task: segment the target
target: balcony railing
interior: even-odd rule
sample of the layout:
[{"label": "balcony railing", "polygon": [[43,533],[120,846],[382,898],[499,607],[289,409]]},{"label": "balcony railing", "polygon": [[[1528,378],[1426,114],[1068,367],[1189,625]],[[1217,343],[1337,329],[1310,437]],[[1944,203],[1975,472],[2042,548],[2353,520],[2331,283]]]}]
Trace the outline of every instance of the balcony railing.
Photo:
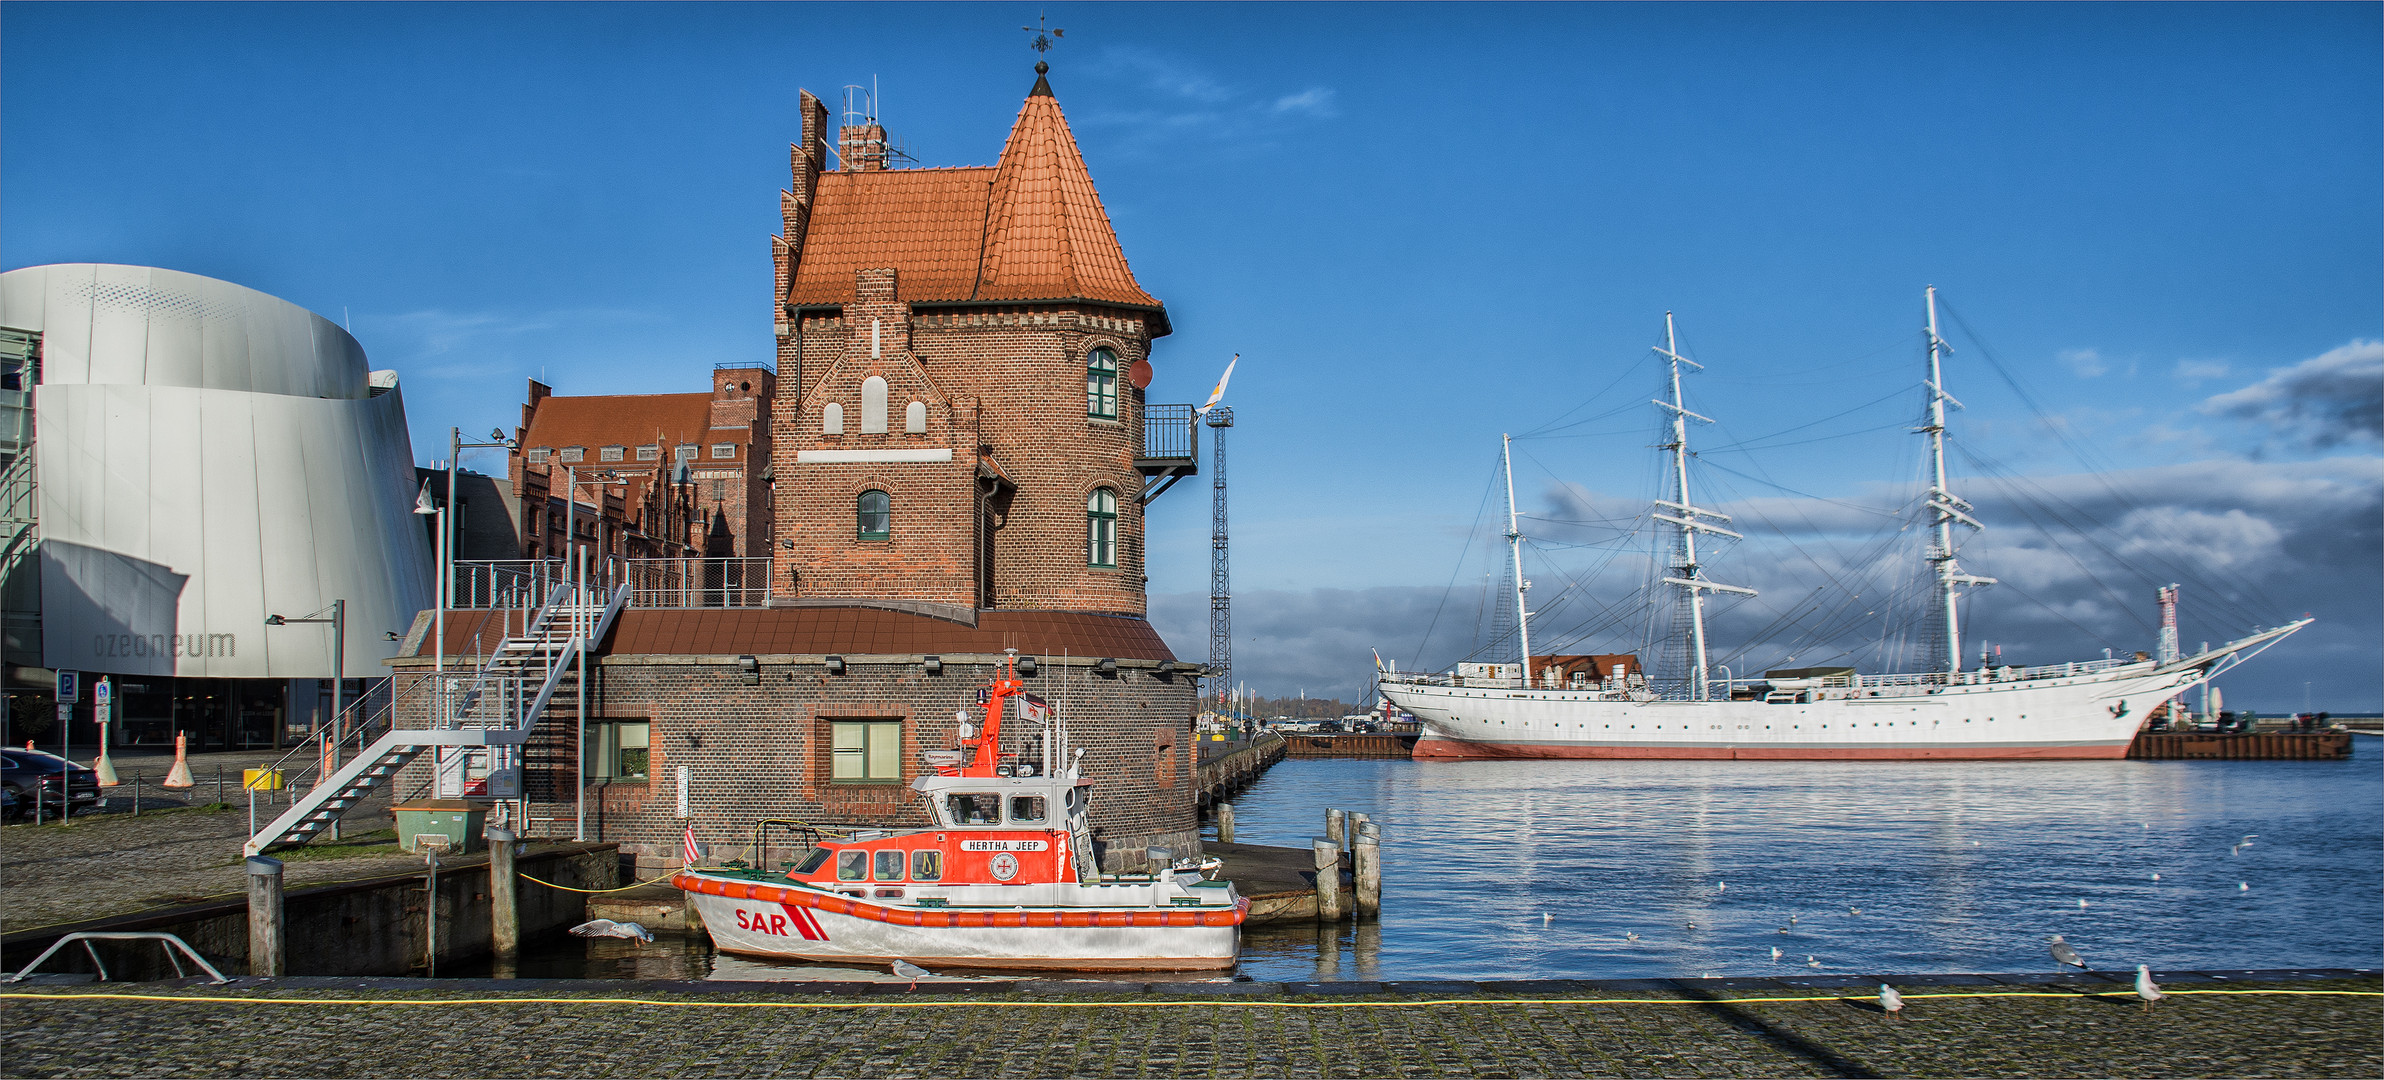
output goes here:
[{"label": "balcony railing", "polygon": [[1190,462],[1198,457],[1198,425],[1193,406],[1186,404],[1167,405],[1146,405],[1143,410],[1142,444],[1137,453],[1138,461],[1161,460]]},{"label": "balcony railing", "polygon": [[[773,560],[766,557],[744,558],[608,559],[590,569],[590,577],[608,589],[626,584],[630,587],[629,606],[639,608],[759,608],[767,605]],[[569,574],[562,560],[473,561],[454,562],[453,610],[531,609]]]}]

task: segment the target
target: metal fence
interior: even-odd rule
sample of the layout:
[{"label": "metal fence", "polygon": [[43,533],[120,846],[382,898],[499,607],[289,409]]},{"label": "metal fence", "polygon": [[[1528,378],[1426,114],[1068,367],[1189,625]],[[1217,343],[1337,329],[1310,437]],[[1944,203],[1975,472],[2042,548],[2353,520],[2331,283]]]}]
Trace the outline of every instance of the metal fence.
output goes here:
[{"label": "metal fence", "polygon": [[[624,584],[630,587],[629,606],[640,608],[759,608],[767,605],[772,566],[770,557],[608,560],[590,570],[591,579],[608,589]],[[508,560],[500,561],[459,561],[453,564],[453,610],[535,609],[553,588],[567,579],[567,570],[562,560]]]}]

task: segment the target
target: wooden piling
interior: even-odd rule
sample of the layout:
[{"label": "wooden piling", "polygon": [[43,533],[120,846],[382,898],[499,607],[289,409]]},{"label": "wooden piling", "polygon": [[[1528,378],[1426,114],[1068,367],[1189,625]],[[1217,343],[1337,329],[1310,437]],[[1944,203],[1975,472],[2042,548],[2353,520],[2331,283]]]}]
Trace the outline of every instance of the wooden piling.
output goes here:
[{"label": "wooden piling", "polygon": [[246,858],[249,925],[249,975],[257,977],[278,977],[286,974],[287,959],[284,914],[283,862],[263,855]]},{"label": "wooden piling", "polygon": [[1379,916],[1380,904],[1381,874],[1379,842],[1375,836],[1362,832],[1355,839],[1353,854],[1357,916],[1362,919]]},{"label": "wooden piling", "polygon": [[1218,835],[1219,842],[1226,844],[1234,843],[1234,808],[1231,802],[1216,803]]},{"label": "wooden piling", "polygon": [[1325,835],[1337,848],[1345,844],[1347,818],[1346,812],[1340,809],[1327,809],[1325,821]]},{"label": "wooden piling", "polygon": [[495,958],[501,962],[513,961],[518,955],[520,931],[518,900],[518,884],[515,865],[517,837],[508,829],[489,827],[486,832],[490,855],[491,945]]},{"label": "wooden piling", "polygon": [[1340,885],[1340,844],[1335,840],[1326,836],[1312,839],[1316,880],[1317,912],[1316,917],[1319,922],[1330,923],[1337,922],[1342,916],[1342,903]]}]

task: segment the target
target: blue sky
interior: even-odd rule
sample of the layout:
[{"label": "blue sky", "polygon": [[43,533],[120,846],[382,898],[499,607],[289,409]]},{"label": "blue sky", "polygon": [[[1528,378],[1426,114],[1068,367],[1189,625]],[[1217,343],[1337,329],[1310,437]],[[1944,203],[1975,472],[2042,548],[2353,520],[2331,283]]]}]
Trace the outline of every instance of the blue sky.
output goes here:
[{"label": "blue sky", "polygon": [[[1599,565],[1601,534],[1566,523],[1636,513],[1651,493],[1653,345],[1669,308],[1707,371],[1690,382],[1716,496],[1797,526],[1728,551],[1714,576],[1761,582],[1769,599],[1723,620],[1767,626],[1821,563],[1855,557],[1867,523],[1816,524],[1815,507],[1900,505],[1911,473],[1922,286],[1937,284],[1963,325],[1949,326],[1961,445],[2018,485],[2062,493],[2088,554],[2061,558],[2010,513],[1972,544],[1972,567],[2014,583],[1977,601],[1974,632],[2036,662],[2147,646],[2149,563],[2200,567],[2187,593],[2187,644],[2314,610],[2321,623],[2229,684],[2256,706],[2355,709],[2384,707],[2384,585],[2379,582],[2384,376],[2384,76],[2377,5],[1053,5],[1052,80],[1142,284],[1167,302],[1177,333],[1158,343],[1152,401],[1195,400],[1237,351],[1231,460],[1240,670],[1265,691],[1363,692],[1367,649],[1438,665],[1470,649],[1488,559],[1473,524],[1502,432],[1561,431],[1520,443],[1517,483],[1547,581]],[[878,80],[885,124],[926,165],[991,163],[1031,79],[1027,5],[7,5],[0,14],[0,261],[150,263],[236,281],[350,322],[377,365],[401,371],[421,460],[442,456],[446,429],[513,424],[524,379],[542,375],[564,393],[667,392],[699,387],[710,365],[771,355],[769,251],[798,92]],[[1153,616],[1182,655],[1203,651],[1208,513],[1206,485],[1177,487],[1151,513]],[[1634,577],[1580,586],[1615,603]]]}]

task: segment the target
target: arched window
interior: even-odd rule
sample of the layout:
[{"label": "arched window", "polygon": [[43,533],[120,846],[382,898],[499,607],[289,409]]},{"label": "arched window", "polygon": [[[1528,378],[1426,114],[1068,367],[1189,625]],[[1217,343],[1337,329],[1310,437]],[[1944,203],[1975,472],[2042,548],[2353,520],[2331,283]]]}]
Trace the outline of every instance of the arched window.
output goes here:
[{"label": "arched window", "polygon": [[869,490],[861,493],[857,501],[857,522],[859,538],[865,540],[881,540],[890,538],[890,496],[882,490]]},{"label": "arched window", "polygon": [[927,408],[924,402],[915,400],[906,405],[905,416],[905,432],[913,434],[924,434],[927,429]]},{"label": "arched window", "polygon": [[1115,493],[1107,488],[1096,488],[1088,498],[1087,509],[1088,541],[1088,562],[1092,567],[1113,568],[1117,565],[1116,542],[1117,503]]},{"label": "arched window", "polygon": [[888,429],[887,400],[888,390],[886,381],[881,377],[872,375],[864,380],[861,387],[861,420],[860,433],[865,434],[885,434]]},{"label": "arched window", "polygon": [[[823,407],[822,420],[822,430],[824,434],[839,435],[844,434],[844,421],[843,410],[840,403],[830,402]],[[683,447],[683,457],[693,457],[693,447]]]},{"label": "arched window", "polygon": [[1114,420],[1117,416],[1117,356],[1112,350],[1104,347],[1091,350],[1087,359],[1088,416]]}]

